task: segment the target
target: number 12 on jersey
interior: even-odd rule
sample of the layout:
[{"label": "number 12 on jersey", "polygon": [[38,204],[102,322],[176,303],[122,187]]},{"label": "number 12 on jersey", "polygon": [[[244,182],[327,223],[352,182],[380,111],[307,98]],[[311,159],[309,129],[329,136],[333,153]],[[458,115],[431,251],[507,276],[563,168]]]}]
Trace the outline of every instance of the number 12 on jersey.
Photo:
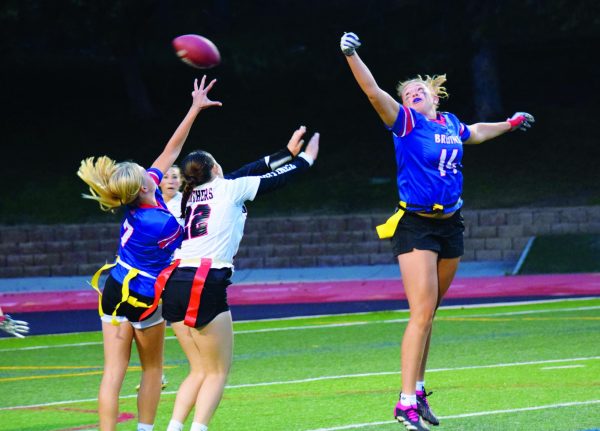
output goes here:
[{"label": "number 12 on jersey", "polygon": [[210,206],[206,204],[199,204],[194,206],[191,210],[186,212],[184,235],[185,239],[191,239],[197,237],[206,235],[208,233],[207,228],[207,221],[210,216],[211,210]]}]

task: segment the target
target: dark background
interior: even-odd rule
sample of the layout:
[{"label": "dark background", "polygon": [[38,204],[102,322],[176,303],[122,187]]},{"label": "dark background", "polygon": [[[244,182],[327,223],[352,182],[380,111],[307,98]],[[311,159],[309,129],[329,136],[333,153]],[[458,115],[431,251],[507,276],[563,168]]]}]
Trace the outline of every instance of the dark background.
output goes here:
[{"label": "dark background", "polygon": [[[397,82],[421,74],[447,74],[450,97],[440,108],[454,113],[465,123],[504,120],[518,110],[535,114],[536,124],[528,133],[514,132],[482,145],[465,147],[464,163],[466,208],[600,204],[600,183],[597,172],[600,155],[595,108],[599,94],[600,2],[549,0],[493,1],[335,0],[91,1],[8,0],[0,8],[2,102],[0,115],[4,186],[0,194],[0,223],[65,222],[112,219],[80,196],[86,186],[74,175],[83,157],[107,155],[118,160],[133,160],[147,166],[155,159],[189,107],[193,79],[205,73],[219,80],[210,96],[224,105],[200,113],[183,153],[200,147],[211,152],[227,171],[281,148],[299,124],[321,133],[321,154],[311,173],[292,186],[249,205],[257,215],[387,211],[393,209],[397,197],[392,140],[354,80],[338,47],[343,31],[355,31],[364,43],[359,52],[382,88],[394,96]],[[189,32],[210,38],[221,49],[222,65],[207,71],[195,70],[178,60],[171,45],[172,38]]]}]

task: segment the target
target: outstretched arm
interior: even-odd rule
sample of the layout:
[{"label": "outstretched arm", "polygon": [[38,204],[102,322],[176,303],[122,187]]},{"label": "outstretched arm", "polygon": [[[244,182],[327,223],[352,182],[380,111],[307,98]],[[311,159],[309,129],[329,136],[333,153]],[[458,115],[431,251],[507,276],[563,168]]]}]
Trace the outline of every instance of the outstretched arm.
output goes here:
[{"label": "outstretched arm", "polygon": [[479,144],[499,136],[507,132],[519,129],[525,131],[528,129],[535,120],[531,114],[523,112],[517,112],[510,118],[503,122],[493,123],[477,123],[468,126],[471,135],[465,144]]},{"label": "outstretched arm", "polygon": [[193,100],[192,105],[184,118],[166,145],[163,151],[151,166],[157,168],[164,174],[172,165],[178,157],[185,142],[188,136],[192,126],[197,116],[201,110],[214,106],[222,106],[222,102],[212,101],[208,98],[208,93],[212,88],[216,81],[214,78],[209,84],[205,86],[206,78],[205,74],[201,80],[199,87],[198,80],[194,80],[194,90],[192,93]]},{"label": "outstretched arm", "polygon": [[[290,163],[286,164],[275,170],[260,177],[260,183],[258,188],[257,195],[272,191],[283,186],[293,179],[299,174],[307,170],[312,166],[318,155],[320,134],[316,132],[311,138],[304,151]],[[295,131],[293,137],[300,139],[305,132],[305,128],[303,127]]]},{"label": "outstretched arm", "polygon": [[257,176],[265,174],[274,170],[286,164],[299,154],[304,143],[302,136],[306,129],[305,126],[301,126],[298,130],[296,130],[290,139],[286,147],[268,156],[262,158],[254,162],[249,163],[234,171],[225,175],[225,179],[233,179],[245,176]]},{"label": "outstretched arm", "polygon": [[372,74],[368,68],[358,55],[356,49],[362,44],[355,33],[344,33],[341,39],[340,44],[341,49],[344,54],[352,72],[357,82],[382,120],[386,125],[391,127],[394,123],[397,117],[399,110],[399,102],[379,87]]}]

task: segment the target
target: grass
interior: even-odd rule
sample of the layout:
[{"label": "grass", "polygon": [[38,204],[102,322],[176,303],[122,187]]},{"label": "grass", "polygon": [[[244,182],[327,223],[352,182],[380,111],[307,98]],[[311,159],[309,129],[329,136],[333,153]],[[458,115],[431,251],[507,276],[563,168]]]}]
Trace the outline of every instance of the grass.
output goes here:
[{"label": "grass", "polygon": [[[510,306],[441,309],[437,317],[427,379],[428,388],[434,391],[431,401],[442,422],[441,430],[478,430],[529,429],[533,423],[536,430],[587,430],[600,425],[597,413],[600,406],[600,298]],[[234,363],[224,398],[211,424],[212,430],[287,430],[352,429],[399,430],[391,415],[399,387],[399,342],[408,314],[403,311],[384,312],[234,323],[236,338]],[[0,431],[80,430],[97,428],[96,397],[102,362],[101,334],[93,332],[0,340]],[[187,363],[169,328],[165,351],[166,374],[170,382],[162,397],[155,429],[166,429],[173,404],[175,391],[187,372]],[[139,366],[134,358],[121,393],[122,430],[131,429],[136,409],[135,387],[139,379]]]},{"label": "grass", "polygon": [[565,234],[563,235],[549,235],[536,237],[519,273],[524,274],[563,273],[594,272],[600,272],[600,234]]}]

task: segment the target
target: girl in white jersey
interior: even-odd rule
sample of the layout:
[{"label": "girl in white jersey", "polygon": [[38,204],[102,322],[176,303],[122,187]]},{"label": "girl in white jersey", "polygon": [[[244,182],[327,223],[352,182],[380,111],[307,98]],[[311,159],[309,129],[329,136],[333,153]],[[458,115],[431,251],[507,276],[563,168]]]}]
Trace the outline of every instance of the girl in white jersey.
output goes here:
[{"label": "girl in white jersey", "polygon": [[393,133],[398,171],[399,209],[384,225],[378,226],[379,238],[391,238],[393,252],[399,263],[404,288],[409,304],[410,318],[403,337],[401,358],[402,392],[394,410],[394,417],[409,430],[424,431],[429,429],[421,419],[438,426],[440,422],[429,407],[424,378],[434,316],[455,275],[463,249],[463,225],[460,209],[462,205],[462,144],[479,144],[518,128],[526,130],[534,120],[532,115],[519,111],[506,121],[491,123],[462,124],[453,114],[438,111],[440,99],[448,96],[443,86],[446,75],[413,79],[399,83],[397,90],[401,103],[379,87],[373,76],[355,51],[362,44],[355,33],[346,33],[341,38],[340,47],[357,82],[388,129]]},{"label": "girl in white jersey", "polygon": [[[302,153],[290,162],[275,169],[267,160],[248,165],[232,174],[224,176],[221,167],[209,153],[196,151],[188,155],[181,165],[186,185],[183,194],[182,211],[185,215],[185,232],[181,249],[177,250],[174,264],[165,271],[165,277],[169,277],[163,293],[163,317],[169,321],[190,363],[190,372],[179,388],[168,431],[183,431],[183,425],[191,410],[196,406],[191,431],[205,431],[221,399],[232,360],[233,340],[232,320],[227,301],[226,289],[233,271],[233,260],[242,237],[246,216],[245,202],[263,193],[279,188],[298,174],[307,170],[317,157],[319,148],[319,134],[315,133]],[[301,127],[292,134],[290,146],[301,146],[305,128]]]},{"label": "girl in white jersey", "polygon": [[[178,165],[172,165],[164,176],[159,185],[168,210],[183,224],[182,211],[182,194],[180,190],[183,184],[181,170]],[[289,161],[298,155],[302,146],[302,141],[295,142],[291,140],[285,148],[271,155],[264,158],[264,164],[259,161],[259,165],[265,168],[267,167],[273,170]]]}]

